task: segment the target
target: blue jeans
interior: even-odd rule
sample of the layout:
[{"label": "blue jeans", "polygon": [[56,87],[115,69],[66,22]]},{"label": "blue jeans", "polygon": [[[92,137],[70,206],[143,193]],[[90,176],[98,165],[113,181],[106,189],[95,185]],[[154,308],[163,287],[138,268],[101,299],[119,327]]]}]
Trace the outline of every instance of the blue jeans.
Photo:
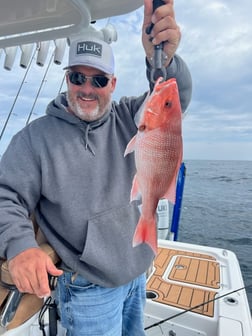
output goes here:
[{"label": "blue jeans", "polygon": [[93,284],[89,282],[79,275],[72,281],[73,273],[68,272],[59,277],[55,294],[62,326],[66,328],[68,336],[144,336],[143,313],[145,301],[145,296],[146,276],[144,274],[127,284],[116,288],[106,288]]}]

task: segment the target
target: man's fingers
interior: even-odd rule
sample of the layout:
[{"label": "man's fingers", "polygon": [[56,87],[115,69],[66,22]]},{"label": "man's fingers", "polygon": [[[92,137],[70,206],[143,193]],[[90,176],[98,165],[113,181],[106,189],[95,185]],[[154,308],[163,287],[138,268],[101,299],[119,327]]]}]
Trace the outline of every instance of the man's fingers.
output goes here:
[{"label": "man's fingers", "polygon": [[[149,32],[151,37],[156,37],[157,34],[167,29],[176,29],[177,25],[174,16],[174,10],[172,5],[166,5],[161,7],[160,7],[155,10],[154,14],[145,8],[145,14],[143,28],[144,33],[146,33],[146,28],[151,28]],[[147,1],[149,6],[149,0],[144,0]]]},{"label": "man's fingers", "polygon": [[42,297],[50,295],[50,289],[48,283],[48,276],[46,271],[42,272],[41,270],[37,271],[27,270],[23,269],[22,272],[16,274],[12,276],[13,281],[15,284],[18,290],[22,293],[26,293],[35,294],[40,297]]},{"label": "man's fingers", "polygon": [[59,276],[63,274],[63,271],[59,269],[55,266],[50,258],[49,257],[47,264],[47,271],[50,275],[55,276]]},{"label": "man's fingers", "polygon": [[152,0],[144,0],[144,15],[143,24],[143,28],[145,31],[147,27],[151,25],[152,21],[153,9]]},{"label": "man's fingers", "polygon": [[162,8],[160,7],[156,9],[152,16],[151,20],[153,24],[155,24],[159,21],[163,19],[166,19],[170,17],[174,19],[175,18],[175,14],[174,9],[172,5],[165,5],[167,6],[162,6]]},{"label": "man's fingers", "polygon": [[22,281],[17,280],[16,281],[14,277],[13,279],[13,283],[14,281],[15,285],[19,291],[19,292],[24,293],[31,293],[33,290],[30,284],[29,278],[25,278],[23,277]]},{"label": "man's fingers", "polygon": [[34,283],[34,288],[33,286],[34,294],[35,294],[39,297],[43,297],[50,296],[51,292],[49,285],[48,276],[48,272],[47,274],[46,269],[37,271],[36,276],[37,280]]},{"label": "man's fingers", "polygon": [[38,248],[32,248],[22,252],[8,262],[9,271],[15,284],[20,292],[24,293],[28,293],[35,294],[40,297],[44,297],[50,295],[50,291],[48,279],[48,273],[55,276],[58,276],[62,274],[62,271],[57,269],[50,258],[45,252]]},{"label": "man's fingers", "polygon": [[167,29],[160,32],[156,35],[155,36],[152,41],[153,44],[156,45],[160,44],[162,42],[166,43],[167,42],[171,44],[178,44],[180,40],[181,36],[180,29],[178,26],[174,29]]}]

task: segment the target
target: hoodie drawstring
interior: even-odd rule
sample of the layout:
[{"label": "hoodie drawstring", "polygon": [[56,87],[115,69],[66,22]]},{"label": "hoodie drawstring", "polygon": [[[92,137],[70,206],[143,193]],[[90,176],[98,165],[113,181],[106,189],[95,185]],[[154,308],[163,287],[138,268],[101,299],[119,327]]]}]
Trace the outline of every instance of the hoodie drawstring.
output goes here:
[{"label": "hoodie drawstring", "polygon": [[84,126],[82,122],[80,128],[83,133],[84,133],[84,137],[83,138],[84,142],[85,150],[89,150],[94,156],[95,154],[95,153],[91,146],[89,142],[89,134],[90,128],[91,130],[90,124],[88,124]]}]

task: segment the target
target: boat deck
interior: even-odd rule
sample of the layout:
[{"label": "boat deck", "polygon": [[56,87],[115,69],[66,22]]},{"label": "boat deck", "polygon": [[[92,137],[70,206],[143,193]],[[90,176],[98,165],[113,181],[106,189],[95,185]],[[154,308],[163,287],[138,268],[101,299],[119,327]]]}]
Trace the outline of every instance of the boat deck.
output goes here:
[{"label": "boat deck", "polygon": [[155,260],[154,270],[147,283],[147,296],[157,302],[188,310],[211,317],[214,317],[214,304],[212,300],[218,292],[214,290],[220,288],[220,266],[214,257],[205,254],[195,253],[173,249],[159,248],[157,256]]}]

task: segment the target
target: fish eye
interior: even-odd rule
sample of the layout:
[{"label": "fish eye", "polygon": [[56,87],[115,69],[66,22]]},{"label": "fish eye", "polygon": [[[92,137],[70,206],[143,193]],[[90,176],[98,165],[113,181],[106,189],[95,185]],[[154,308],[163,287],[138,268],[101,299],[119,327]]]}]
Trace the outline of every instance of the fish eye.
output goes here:
[{"label": "fish eye", "polygon": [[172,107],[172,101],[166,101],[165,103],[165,107],[169,107],[168,108]]},{"label": "fish eye", "polygon": [[140,125],[138,129],[140,132],[144,131],[146,129],[146,125]]}]

